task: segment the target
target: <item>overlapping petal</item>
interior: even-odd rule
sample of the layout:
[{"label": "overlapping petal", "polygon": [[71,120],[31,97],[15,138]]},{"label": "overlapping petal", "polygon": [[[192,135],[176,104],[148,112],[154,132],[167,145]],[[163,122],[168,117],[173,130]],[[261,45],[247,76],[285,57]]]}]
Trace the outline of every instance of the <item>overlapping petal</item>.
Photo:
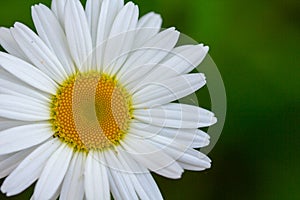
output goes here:
[{"label": "overlapping petal", "polygon": [[91,34],[85,12],[80,2],[71,0],[66,2],[65,9],[65,30],[70,51],[78,69],[83,72],[92,68],[92,55],[93,50]]},{"label": "overlapping petal", "polygon": [[25,149],[29,148],[42,143],[51,137],[51,129],[47,123],[40,123],[38,124],[32,124],[15,127],[2,131],[1,130],[0,137],[0,155],[2,155],[16,152]]},{"label": "overlapping petal", "polygon": [[73,149],[69,148],[67,144],[61,144],[59,148],[54,152],[48,160],[35,187],[34,193],[33,195],[33,199],[52,199],[56,194],[57,190],[60,186],[64,178],[70,163],[73,153]]},{"label": "overlapping petal", "polygon": [[49,8],[43,5],[32,6],[32,15],[34,23],[40,38],[42,39],[49,48],[57,57],[68,75],[72,75],[76,69],[73,63],[67,41],[65,33],[63,28],[54,14]]},{"label": "overlapping petal", "polygon": [[[1,187],[1,191],[5,193],[7,193],[8,196],[15,195],[23,191],[37,180],[41,174],[42,171],[48,159],[56,150],[59,145],[59,141],[55,140],[51,140],[49,141],[37,148],[19,164],[17,168],[6,178],[2,186]],[[42,154],[43,156],[40,155]]]}]

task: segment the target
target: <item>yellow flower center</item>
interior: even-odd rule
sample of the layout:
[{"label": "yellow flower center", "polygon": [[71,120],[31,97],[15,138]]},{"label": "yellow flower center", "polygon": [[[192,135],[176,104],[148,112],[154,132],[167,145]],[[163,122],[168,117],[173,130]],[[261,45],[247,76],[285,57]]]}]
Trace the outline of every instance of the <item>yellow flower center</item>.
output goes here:
[{"label": "yellow flower center", "polygon": [[71,77],[62,84],[58,90],[56,95],[53,96],[51,106],[51,122],[55,132],[54,137],[56,137],[72,146],[76,150],[81,150],[88,151],[91,149],[101,150],[112,147],[119,144],[120,140],[124,137],[127,132],[130,120],[132,117],[132,104],[131,97],[121,85],[112,77],[94,72],[83,74],[77,74]]}]

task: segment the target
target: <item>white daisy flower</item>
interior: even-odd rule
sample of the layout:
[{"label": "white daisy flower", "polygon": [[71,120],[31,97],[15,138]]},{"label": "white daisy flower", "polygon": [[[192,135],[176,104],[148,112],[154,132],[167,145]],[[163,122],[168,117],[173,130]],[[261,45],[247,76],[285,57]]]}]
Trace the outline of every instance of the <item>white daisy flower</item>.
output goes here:
[{"label": "white daisy flower", "polygon": [[216,121],[213,112],[194,106],[173,102],[196,91],[207,83],[202,73],[190,73],[204,58],[209,48],[202,45],[190,45],[175,47],[179,37],[179,32],[172,28],[160,32],[162,20],[160,16],[154,13],[150,13],[138,19],[138,7],[131,2],[124,5],[123,0],[87,0],[85,10],[79,0],[52,0],[51,10],[43,5],[32,6],[32,15],[37,34],[21,23],[17,23],[10,29],[0,28],[0,44],[8,53],[0,52],[0,179],[7,176],[0,190],[8,196],[19,194],[31,185],[36,182],[32,199],[102,199],[110,199],[111,195],[116,199],[159,199],[163,198],[150,172],[174,179],[180,178],[184,169],[200,171],[210,167],[210,158],[195,149],[209,145],[209,136],[198,128],[213,125]]}]

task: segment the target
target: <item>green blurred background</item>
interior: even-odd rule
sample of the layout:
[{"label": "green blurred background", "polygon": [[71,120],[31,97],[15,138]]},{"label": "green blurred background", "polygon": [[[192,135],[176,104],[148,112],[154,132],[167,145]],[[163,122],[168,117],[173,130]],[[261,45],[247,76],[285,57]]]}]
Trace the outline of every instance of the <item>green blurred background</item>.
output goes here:
[{"label": "green blurred background", "polygon": [[[215,200],[224,199],[256,199],[275,200],[280,199],[295,200],[300,199],[300,139],[299,135],[300,87],[300,54],[300,0],[254,0],[250,1],[230,0],[184,0],[134,0],[139,5],[141,14],[152,11],[162,14],[164,21],[163,27],[175,26],[179,30],[193,38],[210,46],[210,54],[221,72],[227,92],[228,110],[225,126],[222,135],[214,149],[209,154],[213,161],[212,168],[204,172],[185,172],[181,180],[170,180],[155,176],[157,180],[165,199],[211,199]],[[0,14],[0,25],[8,27],[13,25],[14,21],[21,21],[33,28],[30,16],[30,5],[40,2],[50,6],[50,0],[11,0],[9,1],[1,1]],[[32,188],[16,197],[7,198],[1,194],[0,199],[28,199],[32,191]]]}]

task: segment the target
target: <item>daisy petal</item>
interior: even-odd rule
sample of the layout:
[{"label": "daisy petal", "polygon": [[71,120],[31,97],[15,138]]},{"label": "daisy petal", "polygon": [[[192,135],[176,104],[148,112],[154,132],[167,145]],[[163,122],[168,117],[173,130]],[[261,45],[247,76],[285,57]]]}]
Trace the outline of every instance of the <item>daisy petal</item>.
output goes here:
[{"label": "daisy petal", "polygon": [[[113,197],[116,198],[120,197],[120,199],[134,199],[138,200],[138,196],[137,196],[134,188],[130,179],[130,175],[126,172],[119,171],[118,169],[122,168],[123,165],[120,163],[119,159],[114,152],[110,151],[108,151],[104,153],[106,161],[107,164],[110,169],[109,171],[111,176],[109,180],[110,180]],[[117,192],[114,190],[118,190]]]},{"label": "daisy petal", "polygon": [[28,125],[25,125],[8,129],[1,132],[0,135],[0,155],[11,153],[25,149],[41,143],[48,139],[52,136],[51,131],[52,133],[51,127],[49,127],[49,124],[32,124]]},{"label": "daisy petal", "polygon": [[[12,74],[7,71],[3,68],[1,66],[0,71],[0,79],[15,83],[17,84],[24,85],[25,83],[21,80]],[[11,54],[6,54],[9,55]],[[15,58],[17,57],[12,57]]]},{"label": "daisy petal", "polygon": [[92,41],[94,48],[96,44],[98,25],[98,22],[101,10],[101,8],[102,0],[87,0],[86,3],[85,12],[87,17],[88,25],[89,25],[92,38]]},{"label": "daisy petal", "polygon": [[21,84],[16,84],[14,81],[12,82],[1,79],[1,76],[0,78],[0,93],[5,94],[21,97],[25,97],[25,98],[29,96],[30,97],[37,100],[39,102],[50,102],[49,97],[44,96],[43,94],[31,88],[25,86],[25,84],[19,85]]},{"label": "daisy petal", "polygon": [[211,164],[209,163],[211,162],[209,158],[204,154],[198,151],[191,148],[187,148],[179,143],[174,142],[170,140],[164,139],[160,139],[160,141],[157,137],[157,140],[151,140],[152,143],[159,148],[163,149],[167,154],[173,158],[185,169],[196,171],[201,171],[205,169],[210,168]]},{"label": "daisy petal", "polygon": [[134,112],[135,118],[145,123],[149,123],[158,126],[162,127],[181,128],[192,128],[207,127],[212,125],[216,123],[216,119],[213,113],[209,111],[199,107],[195,106],[182,104],[171,103],[165,105],[153,108],[147,109],[139,109]]},{"label": "daisy petal", "polygon": [[103,58],[104,54],[105,44],[111,31],[112,25],[118,13],[124,5],[124,1],[122,0],[103,0],[103,1],[99,18],[96,42],[96,59],[97,69],[101,71],[103,70]]},{"label": "daisy petal", "polygon": [[[162,200],[163,198],[157,185],[155,182],[155,181],[150,173],[145,173],[143,174],[137,174],[136,176],[138,180],[139,183],[136,184],[140,184],[142,188],[143,187],[146,188],[146,196],[147,194],[149,199]],[[137,187],[137,185],[134,186]]]},{"label": "daisy petal", "polygon": [[204,154],[196,150],[188,148],[183,155],[177,160],[180,165],[185,169],[195,171],[201,171],[207,169],[211,167],[211,160]]},{"label": "daisy petal", "polygon": [[86,163],[85,174],[85,194],[87,199],[98,199],[109,200],[110,198],[109,184],[108,180],[107,169],[99,159],[97,152],[89,152]]},{"label": "daisy petal", "polygon": [[[54,194],[52,199],[55,200],[57,200],[60,195],[61,191],[61,184],[56,190],[56,192]],[[32,196],[32,198],[33,198],[33,197]]]},{"label": "daisy petal", "polygon": [[203,74],[198,73],[196,74],[190,74],[179,76],[169,79],[158,82],[151,82],[145,83],[141,85],[137,88],[133,89],[134,92],[133,97],[135,101],[135,108],[137,109],[151,107],[165,104],[181,98],[190,94],[196,91],[200,88],[204,86],[206,82]]},{"label": "daisy petal", "polygon": [[74,153],[73,157],[71,161],[70,165],[63,182],[60,196],[60,200],[70,200],[68,199],[77,200],[82,200],[84,196],[84,179],[83,174],[84,176],[85,160],[85,156],[81,153]]},{"label": "daisy petal", "polygon": [[74,74],[75,70],[68,47],[67,40],[64,31],[52,11],[47,7],[41,4],[32,7],[32,17],[36,28],[38,33],[41,38],[50,49],[57,57],[61,63],[68,75]]},{"label": "daisy petal", "polygon": [[161,28],[162,23],[162,19],[160,15],[152,12],[150,12],[139,19],[137,26],[137,30],[134,43],[134,48],[138,48],[140,47],[155,35],[158,33]]},{"label": "daisy petal", "polygon": [[22,81],[8,72],[1,68],[0,69],[0,93],[5,94],[22,97],[26,97],[24,98],[30,97],[35,100],[39,102],[48,102],[50,101],[49,94],[45,93],[41,91],[37,91],[36,89]]},{"label": "daisy petal", "polygon": [[23,97],[11,96],[13,95],[0,94],[0,117],[4,117],[10,119],[20,120],[25,121],[39,121],[48,120],[50,116],[49,115],[48,106],[47,108],[47,103],[42,103],[32,98],[28,97],[27,98]]},{"label": "daisy petal", "polygon": [[[118,186],[116,181],[112,174],[111,170],[110,170],[106,173],[108,173],[109,182],[110,182],[111,193],[114,199],[122,199],[124,195],[121,194],[121,190],[118,189]],[[127,194],[126,192],[125,195]]]},{"label": "daisy petal", "polygon": [[[176,44],[179,37],[179,32],[177,31],[173,28],[170,28],[164,31],[163,31],[152,38],[142,46],[139,48],[134,50],[128,58],[124,64],[122,68],[119,73],[120,75],[118,76],[121,76],[126,73],[128,78],[128,74],[133,74],[137,68],[148,66],[150,67],[154,64],[158,64],[164,57],[168,55],[168,54],[175,45]],[[128,80],[132,82],[132,79]],[[143,79],[138,79],[139,81]],[[126,80],[125,77],[124,80]]]},{"label": "daisy petal", "polygon": [[104,71],[114,75],[121,67],[127,57],[128,52],[131,50],[134,38],[134,33],[138,19],[138,8],[132,2],[128,2],[123,8],[116,17],[111,30],[108,41],[107,40],[104,56]]},{"label": "daisy petal", "polygon": [[102,4],[102,0],[87,0],[86,4],[85,11],[87,18],[88,24],[90,28],[90,30],[92,41],[93,50],[92,61],[92,66],[93,70],[97,70],[96,59],[96,49],[95,51],[97,40],[97,34],[98,28],[99,18],[101,11]]},{"label": "daisy petal", "polygon": [[64,23],[65,9],[65,7],[67,0],[52,0],[51,4],[51,8],[54,13],[61,24],[63,27]]},{"label": "daisy petal", "polygon": [[[20,163],[24,158],[32,152],[33,148],[28,148],[30,149],[23,150],[19,152],[8,155],[2,156],[0,157],[5,157],[5,159],[1,159],[0,162],[0,177],[1,179],[5,177],[11,173]],[[3,192],[2,188],[1,191]]]},{"label": "daisy petal", "polygon": [[131,132],[141,138],[148,137],[146,140],[156,146],[170,156],[175,160],[183,167],[186,169],[197,171],[200,171],[210,167],[210,160],[207,156],[200,152],[189,147],[191,145],[187,145],[176,139],[173,139],[160,136],[162,135],[157,135],[150,137],[152,133],[145,131],[131,129]]},{"label": "daisy petal", "polygon": [[1,187],[1,191],[5,193],[9,196],[15,195],[18,194],[23,191],[37,180],[41,173],[48,159],[55,151],[59,145],[61,143],[55,139],[54,139],[47,142],[39,147],[35,150],[21,162],[18,166],[5,180],[2,186]]},{"label": "daisy petal", "polygon": [[138,83],[139,85],[140,80],[143,80],[147,74],[149,74],[151,71],[156,65],[157,64],[145,64],[142,66],[138,67],[133,70],[128,70],[122,74],[120,72],[120,76],[122,77],[118,77],[119,81],[128,89],[126,90],[132,90],[132,88],[135,88]]},{"label": "daisy petal", "polygon": [[13,30],[12,28],[12,33],[16,41],[31,62],[42,71],[54,80],[60,83],[66,79],[67,75],[62,65],[59,61],[56,56],[38,36],[31,30],[26,26],[20,23],[15,23]]},{"label": "daisy petal", "polygon": [[20,126],[28,124],[28,122],[21,121],[11,120],[3,118],[0,118],[1,119],[0,122],[0,131],[4,131],[3,130],[18,126]]},{"label": "daisy petal", "polygon": [[4,161],[5,160],[14,154],[16,153],[13,153],[11,154],[0,155],[0,162]]},{"label": "daisy petal", "polygon": [[167,154],[171,156],[174,160],[176,160],[184,154],[187,148],[188,149],[190,145],[191,144],[186,144],[182,142],[175,139],[173,139],[161,136],[162,135],[153,135],[147,128],[147,131],[143,131],[133,128],[132,127],[131,131],[134,135],[141,139],[145,139],[146,140],[152,144],[156,146]]},{"label": "daisy petal", "polygon": [[130,128],[134,134],[145,139],[149,139],[158,140],[165,138],[166,138],[170,141],[180,143],[180,144],[186,146],[184,147],[189,147],[198,148],[206,146],[209,144],[209,135],[198,129],[179,129],[154,126],[150,124],[146,124],[138,121],[133,121],[131,124]]},{"label": "daisy petal", "polygon": [[198,44],[200,45],[191,45],[181,46],[176,48],[170,53],[171,57],[165,60],[162,64],[167,66],[171,66],[175,68],[176,69],[172,69],[180,74],[185,74],[190,72],[202,62],[206,56],[209,50],[209,46],[203,46],[203,44]]},{"label": "daisy petal", "polygon": [[193,148],[200,148],[208,146],[210,142],[210,136],[208,134],[201,130],[197,129],[196,128],[196,132],[197,134],[191,146]]},{"label": "daisy petal", "polygon": [[[144,81],[149,81],[153,80],[157,81],[171,78],[176,76],[185,74],[190,72],[200,64],[203,60],[207,54],[209,48],[206,45],[205,47],[201,44],[199,45],[193,45],[181,46],[176,48],[171,52],[169,54],[160,64],[160,67],[155,68],[147,77]],[[157,74],[161,74],[158,77]]]},{"label": "daisy petal", "polygon": [[139,196],[140,199],[163,199],[159,190],[156,184],[151,175],[147,169],[141,166],[134,160],[123,151],[125,150],[121,150],[119,151],[118,152],[118,158],[121,163],[122,167],[126,169],[130,169],[129,173],[127,173],[127,176],[129,176],[136,192]]},{"label": "daisy petal", "polygon": [[33,66],[26,62],[18,58],[2,52],[0,52],[0,66],[21,80],[34,87],[48,93],[55,94],[57,86],[55,82],[50,79],[49,77],[39,70]]},{"label": "daisy petal", "polygon": [[13,55],[21,59],[26,60],[27,60],[27,58],[13,37],[11,33],[10,29],[2,27],[0,29],[0,44],[6,51],[12,55]]},{"label": "daisy petal", "polygon": [[85,13],[80,1],[76,0],[76,1],[71,0],[67,1],[65,11],[66,12],[65,17],[65,28],[67,39],[72,56],[79,70],[84,71],[91,69],[91,64],[92,48],[92,41],[90,31]]},{"label": "daisy petal", "polygon": [[69,164],[73,154],[73,150],[66,144],[63,144],[53,153],[46,164],[45,168],[44,168],[40,177],[35,187],[34,193],[33,196],[34,199],[52,199],[60,185],[64,177],[69,166]]},{"label": "daisy petal", "polygon": [[148,142],[142,139],[139,139],[128,134],[122,144],[127,152],[136,160],[146,167],[150,169],[152,171],[161,175],[169,178],[176,179],[180,178],[183,171],[181,167],[177,164],[175,160],[166,154],[158,148],[154,146]]}]

